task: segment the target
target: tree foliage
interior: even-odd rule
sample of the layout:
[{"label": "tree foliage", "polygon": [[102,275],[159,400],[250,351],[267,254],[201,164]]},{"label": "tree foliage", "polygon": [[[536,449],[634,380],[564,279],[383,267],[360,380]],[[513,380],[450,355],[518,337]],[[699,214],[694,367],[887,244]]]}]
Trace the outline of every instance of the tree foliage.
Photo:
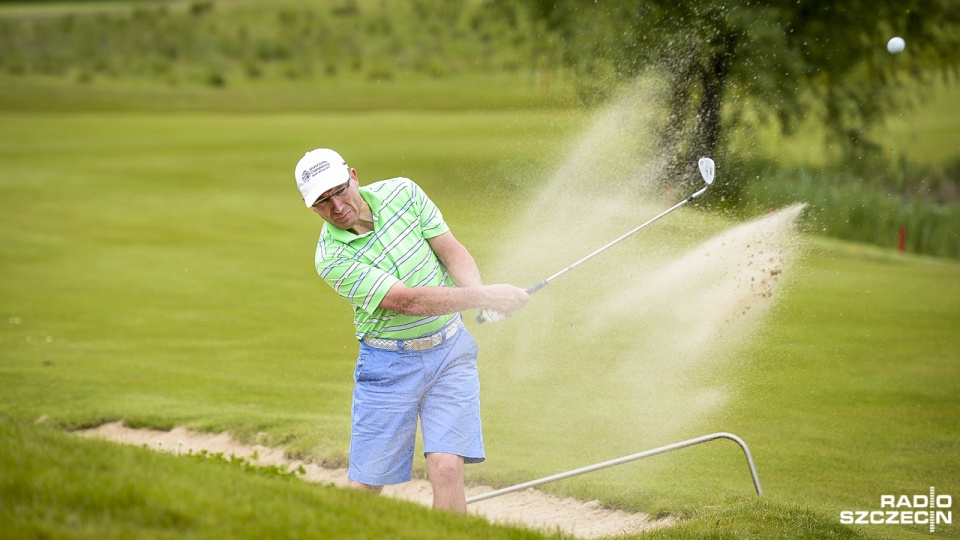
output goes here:
[{"label": "tree foliage", "polygon": [[[562,62],[576,70],[584,100],[603,99],[617,80],[630,79],[644,73],[667,79],[670,90],[665,100],[670,119],[660,141],[677,162],[688,162],[691,155],[711,155],[724,150],[724,137],[731,127],[748,120],[745,111],[761,122],[776,122],[786,134],[808,119],[820,120],[832,139],[849,157],[872,149],[864,130],[893,108],[904,105],[902,93],[896,91],[905,84],[941,75],[956,79],[959,62],[953,51],[960,49],[960,5],[954,0],[845,0],[798,0],[791,2],[756,0],[641,0],[630,2],[567,0],[492,0],[496,10],[510,13],[513,20],[530,19],[529,25],[543,30],[538,39],[560,43]],[[886,40],[895,35],[906,38],[907,51],[894,57],[885,49]]]}]

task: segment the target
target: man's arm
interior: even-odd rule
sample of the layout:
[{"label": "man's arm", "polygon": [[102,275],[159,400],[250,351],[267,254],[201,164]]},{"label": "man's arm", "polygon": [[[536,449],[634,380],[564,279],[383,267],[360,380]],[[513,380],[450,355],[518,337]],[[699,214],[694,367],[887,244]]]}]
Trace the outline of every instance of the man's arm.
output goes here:
[{"label": "man's arm", "polygon": [[446,268],[457,287],[482,286],[482,281],[478,267],[474,259],[467,249],[457,240],[450,231],[428,240],[430,246],[440,261]]},{"label": "man's arm", "polygon": [[469,251],[455,239],[452,233],[448,232],[427,240],[440,261],[444,264],[457,287],[408,287],[401,283],[396,283],[387,293],[380,304],[381,307],[407,315],[422,316],[440,315],[472,309],[489,308],[509,316],[529,301],[529,296],[524,290],[514,286],[503,284],[484,286],[476,263]]}]

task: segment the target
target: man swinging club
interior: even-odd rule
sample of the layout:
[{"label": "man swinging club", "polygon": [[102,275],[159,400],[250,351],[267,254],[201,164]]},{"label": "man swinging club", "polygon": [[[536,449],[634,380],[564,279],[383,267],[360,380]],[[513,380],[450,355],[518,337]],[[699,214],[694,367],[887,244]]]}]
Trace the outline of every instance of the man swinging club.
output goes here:
[{"label": "man swinging club", "polygon": [[485,460],[481,431],[476,343],[464,327],[460,312],[479,308],[488,321],[510,316],[530,300],[524,289],[505,284],[483,285],[476,262],[466,248],[452,235],[439,210],[422,190],[408,178],[395,178],[360,187],[357,174],[333,149],[316,149],[306,153],[295,166],[296,181],[305,204],[324,220],[315,257],[317,271],[327,284],[352,305],[359,351],[356,367],[348,477],[351,486],[379,493],[383,487],[411,480],[417,422],[420,418],[429,478],[434,492],[433,508],[465,512],[464,465]]}]

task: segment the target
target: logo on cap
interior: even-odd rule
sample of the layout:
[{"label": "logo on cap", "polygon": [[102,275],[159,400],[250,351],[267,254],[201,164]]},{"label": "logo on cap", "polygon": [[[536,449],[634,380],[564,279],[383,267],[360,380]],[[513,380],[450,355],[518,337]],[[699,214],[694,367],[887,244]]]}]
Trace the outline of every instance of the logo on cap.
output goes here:
[{"label": "logo on cap", "polygon": [[330,163],[328,161],[324,160],[304,170],[301,176],[302,183],[307,183],[312,177],[317,175],[331,167]]}]

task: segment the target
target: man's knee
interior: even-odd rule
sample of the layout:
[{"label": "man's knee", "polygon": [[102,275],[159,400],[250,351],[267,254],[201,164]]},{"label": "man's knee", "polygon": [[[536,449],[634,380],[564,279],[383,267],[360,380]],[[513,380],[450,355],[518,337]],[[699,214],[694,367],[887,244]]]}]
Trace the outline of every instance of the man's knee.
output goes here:
[{"label": "man's knee", "polygon": [[428,462],[428,470],[431,480],[441,482],[459,481],[463,478],[464,465],[464,461],[463,457],[457,455],[440,453],[432,453],[427,456]]}]

